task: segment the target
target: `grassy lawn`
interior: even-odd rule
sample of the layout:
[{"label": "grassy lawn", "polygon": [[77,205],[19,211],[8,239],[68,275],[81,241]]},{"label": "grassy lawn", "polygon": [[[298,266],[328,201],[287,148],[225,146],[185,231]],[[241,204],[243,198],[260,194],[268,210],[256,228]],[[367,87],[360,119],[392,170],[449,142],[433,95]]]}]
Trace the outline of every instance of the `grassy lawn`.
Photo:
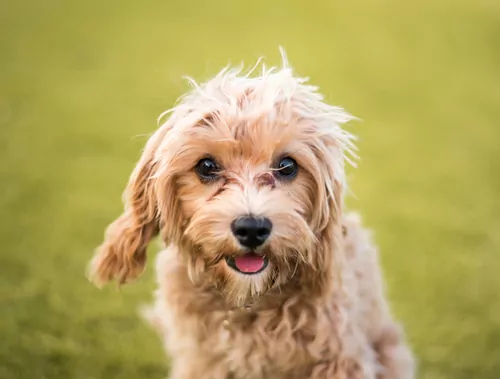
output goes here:
[{"label": "grassy lawn", "polygon": [[363,213],[366,223],[375,230],[394,311],[404,324],[420,363],[419,379],[491,379],[500,378],[500,3],[494,0],[401,2],[396,0],[306,1],[295,0],[213,1],[119,1],[5,0],[0,3],[0,301],[0,379],[164,378],[168,367],[158,339],[138,317],[137,308],[150,299],[154,284],[151,265],[138,283],[117,290],[113,285],[100,291],[88,284],[83,272],[108,223],[121,211],[120,195],[148,134],[156,127],[156,117],[188,88],[181,78],[185,73],[204,80],[228,63],[251,62],[263,54],[271,64],[279,64],[278,46],[283,44],[297,73],[310,76],[331,102],[343,106],[364,121],[353,123],[350,129],[360,136],[361,165],[350,173],[352,193],[348,204]]}]

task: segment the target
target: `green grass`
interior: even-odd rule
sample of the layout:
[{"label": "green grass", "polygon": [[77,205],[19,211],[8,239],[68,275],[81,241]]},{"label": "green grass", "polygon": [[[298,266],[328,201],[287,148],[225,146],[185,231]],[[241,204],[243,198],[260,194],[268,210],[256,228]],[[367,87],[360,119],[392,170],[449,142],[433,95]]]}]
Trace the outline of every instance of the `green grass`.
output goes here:
[{"label": "green grass", "polygon": [[95,246],[100,243],[105,226],[121,211],[120,195],[146,138],[155,128],[156,117],[187,89],[181,78],[185,73],[204,80],[229,62],[252,64],[260,54],[269,57],[269,63],[279,64],[278,45],[284,45],[298,74],[309,75],[331,102],[345,107],[364,121],[352,124],[351,130],[360,136],[361,165],[350,173],[352,195],[348,204],[363,213],[367,224],[375,230],[394,311],[403,322],[420,363],[420,379],[496,379],[500,377],[500,5],[494,0],[461,1],[290,1],[119,1],[5,0],[0,3],[0,323],[0,378],[107,378],[164,378],[167,365],[158,339],[137,316],[137,307],[150,299],[154,284],[151,267],[140,281],[119,291],[113,285],[100,291],[88,284],[83,272]]}]

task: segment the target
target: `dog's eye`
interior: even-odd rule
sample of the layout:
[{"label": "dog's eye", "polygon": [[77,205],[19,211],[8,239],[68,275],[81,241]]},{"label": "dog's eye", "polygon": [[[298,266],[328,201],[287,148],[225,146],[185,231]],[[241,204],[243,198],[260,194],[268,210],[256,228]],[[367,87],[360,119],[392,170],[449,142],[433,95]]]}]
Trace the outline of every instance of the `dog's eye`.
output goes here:
[{"label": "dog's eye", "polygon": [[219,167],[216,162],[212,159],[208,158],[203,158],[205,159],[200,160],[195,167],[196,172],[200,178],[205,181],[215,180],[219,171]]},{"label": "dog's eye", "polygon": [[276,172],[277,175],[283,178],[290,179],[294,178],[297,174],[298,170],[298,166],[297,162],[293,159],[289,157],[284,157],[286,158],[281,159],[278,165]]}]

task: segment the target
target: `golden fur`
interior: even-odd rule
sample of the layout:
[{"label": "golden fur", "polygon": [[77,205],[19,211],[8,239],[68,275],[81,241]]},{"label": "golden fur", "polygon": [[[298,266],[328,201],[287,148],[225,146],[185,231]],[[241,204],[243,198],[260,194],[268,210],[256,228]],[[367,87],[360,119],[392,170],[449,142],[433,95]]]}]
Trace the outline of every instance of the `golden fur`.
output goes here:
[{"label": "golden fur", "polygon": [[[127,187],[125,213],[108,227],[105,240],[91,263],[91,276],[98,285],[116,279],[120,284],[134,279],[144,270],[147,244],[159,233],[167,248],[158,255],[157,272],[159,285],[154,306],[144,312],[158,331],[172,360],[170,379],[297,379],[358,378],[411,379],[414,375],[413,359],[399,328],[392,318],[383,291],[376,251],[356,215],[343,213],[343,195],[345,188],[344,162],[354,149],[352,136],[339,126],[353,118],[341,109],[325,104],[316,87],[306,84],[307,79],[294,77],[284,58],[282,69],[262,69],[261,75],[226,69],[202,86],[192,82],[194,88],[169,113],[170,117],[149,140]],[[230,268],[224,258],[242,253],[242,248],[230,231],[232,220],[248,214],[264,216],[273,222],[272,234],[260,250],[270,261],[263,273],[244,275]],[[207,156],[215,159],[222,168],[215,182],[205,183],[195,173],[196,163]],[[276,162],[283,156],[294,157],[300,169],[294,180],[282,181],[276,174]]]}]

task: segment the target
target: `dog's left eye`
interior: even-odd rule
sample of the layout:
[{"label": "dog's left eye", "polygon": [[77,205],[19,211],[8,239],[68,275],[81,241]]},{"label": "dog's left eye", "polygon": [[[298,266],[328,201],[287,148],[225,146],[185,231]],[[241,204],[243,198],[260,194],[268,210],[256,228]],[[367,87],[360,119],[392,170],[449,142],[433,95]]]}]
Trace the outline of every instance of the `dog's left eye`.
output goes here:
[{"label": "dog's left eye", "polygon": [[276,172],[277,176],[278,175],[282,178],[290,179],[294,178],[297,174],[298,170],[298,166],[297,162],[293,159],[289,157],[282,158],[279,163]]},{"label": "dog's left eye", "polygon": [[216,162],[212,159],[208,158],[203,158],[205,159],[200,160],[195,167],[196,172],[200,178],[205,181],[213,180],[217,178],[217,175],[219,171],[219,167]]}]

